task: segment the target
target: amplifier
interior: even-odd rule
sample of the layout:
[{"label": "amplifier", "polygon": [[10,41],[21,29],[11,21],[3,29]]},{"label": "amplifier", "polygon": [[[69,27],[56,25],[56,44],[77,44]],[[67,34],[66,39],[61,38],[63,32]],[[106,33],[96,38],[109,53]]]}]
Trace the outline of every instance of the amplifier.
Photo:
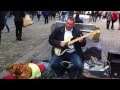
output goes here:
[{"label": "amplifier", "polygon": [[111,78],[120,78],[120,51],[112,51],[112,50],[108,52],[108,57],[107,58],[110,63],[111,67],[111,75],[110,73]]},{"label": "amplifier", "polygon": [[111,66],[111,72],[110,76],[113,78],[120,78],[120,62],[116,61],[113,62],[113,61],[110,62]]},{"label": "amplifier", "polygon": [[110,50],[108,53],[108,55],[107,60],[111,62],[112,61],[117,61],[115,60],[119,61],[118,60],[120,61],[120,51],[116,51]]}]

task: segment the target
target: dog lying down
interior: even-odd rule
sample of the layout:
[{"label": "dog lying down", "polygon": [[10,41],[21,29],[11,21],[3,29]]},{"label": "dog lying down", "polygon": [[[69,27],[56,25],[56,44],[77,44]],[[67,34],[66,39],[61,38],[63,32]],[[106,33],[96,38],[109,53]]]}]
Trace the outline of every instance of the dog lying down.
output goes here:
[{"label": "dog lying down", "polygon": [[14,64],[7,68],[6,71],[10,73],[10,75],[4,77],[3,79],[39,79],[42,75],[45,69],[49,67],[48,63],[46,62],[42,62],[42,61],[38,63],[34,63],[22,64],[23,63]]}]

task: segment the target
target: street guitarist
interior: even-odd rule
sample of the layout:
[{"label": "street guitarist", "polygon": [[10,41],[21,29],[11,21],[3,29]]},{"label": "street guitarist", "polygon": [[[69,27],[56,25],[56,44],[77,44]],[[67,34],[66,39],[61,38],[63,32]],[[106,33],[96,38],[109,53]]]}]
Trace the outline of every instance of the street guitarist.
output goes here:
[{"label": "street guitarist", "polygon": [[[68,19],[66,21],[65,25],[60,27],[56,28],[49,37],[49,43],[53,46],[52,55],[53,55],[50,61],[51,68],[55,71],[58,76],[62,76],[64,71],[64,69],[60,66],[60,62],[65,58],[71,59],[70,60],[76,68],[78,68],[81,72],[83,68],[83,60],[84,62],[83,52],[81,48],[82,46],[83,48],[86,44],[86,42],[85,38],[81,38],[76,42],[71,45],[68,45],[69,38],[72,37],[77,38],[83,36],[83,33],[79,30],[74,27],[75,25],[75,21],[73,17],[68,17]],[[66,50],[62,55],[58,56],[57,54],[55,54],[54,48],[58,48],[62,50],[62,49],[66,49],[66,47],[70,49]]]}]

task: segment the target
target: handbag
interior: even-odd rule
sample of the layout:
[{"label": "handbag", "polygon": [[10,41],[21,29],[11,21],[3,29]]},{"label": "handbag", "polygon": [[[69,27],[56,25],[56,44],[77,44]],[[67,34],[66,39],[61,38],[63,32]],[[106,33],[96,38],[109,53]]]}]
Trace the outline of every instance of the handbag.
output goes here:
[{"label": "handbag", "polygon": [[29,25],[33,24],[33,22],[29,15],[27,13],[23,19],[23,27],[29,26]]}]

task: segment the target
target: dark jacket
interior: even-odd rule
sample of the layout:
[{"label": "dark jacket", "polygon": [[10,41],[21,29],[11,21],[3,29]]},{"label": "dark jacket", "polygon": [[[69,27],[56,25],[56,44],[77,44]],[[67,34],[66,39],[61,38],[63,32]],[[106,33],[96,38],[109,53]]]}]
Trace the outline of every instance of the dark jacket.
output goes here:
[{"label": "dark jacket", "polygon": [[0,11],[0,30],[3,30],[5,25],[5,18],[4,11]]},{"label": "dark jacket", "polygon": [[23,21],[23,17],[25,17],[25,12],[23,11],[13,11],[13,15],[15,16],[14,20],[17,21]]},{"label": "dark jacket", "polygon": [[[49,37],[49,42],[52,46],[57,47],[62,47],[60,45],[60,41],[63,41],[64,40],[65,26],[61,26],[61,27],[56,28],[53,32]],[[77,52],[84,61],[84,57],[83,52],[81,47],[85,46],[86,45],[86,41],[85,38],[84,38],[82,43],[76,42],[75,41],[74,46]],[[82,36],[83,35],[81,31],[75,28],[74,27],[72,33],[73,37],[75,37],[76,38]],[[54,50],[52,47],[52,56],[54,54]]]}]

